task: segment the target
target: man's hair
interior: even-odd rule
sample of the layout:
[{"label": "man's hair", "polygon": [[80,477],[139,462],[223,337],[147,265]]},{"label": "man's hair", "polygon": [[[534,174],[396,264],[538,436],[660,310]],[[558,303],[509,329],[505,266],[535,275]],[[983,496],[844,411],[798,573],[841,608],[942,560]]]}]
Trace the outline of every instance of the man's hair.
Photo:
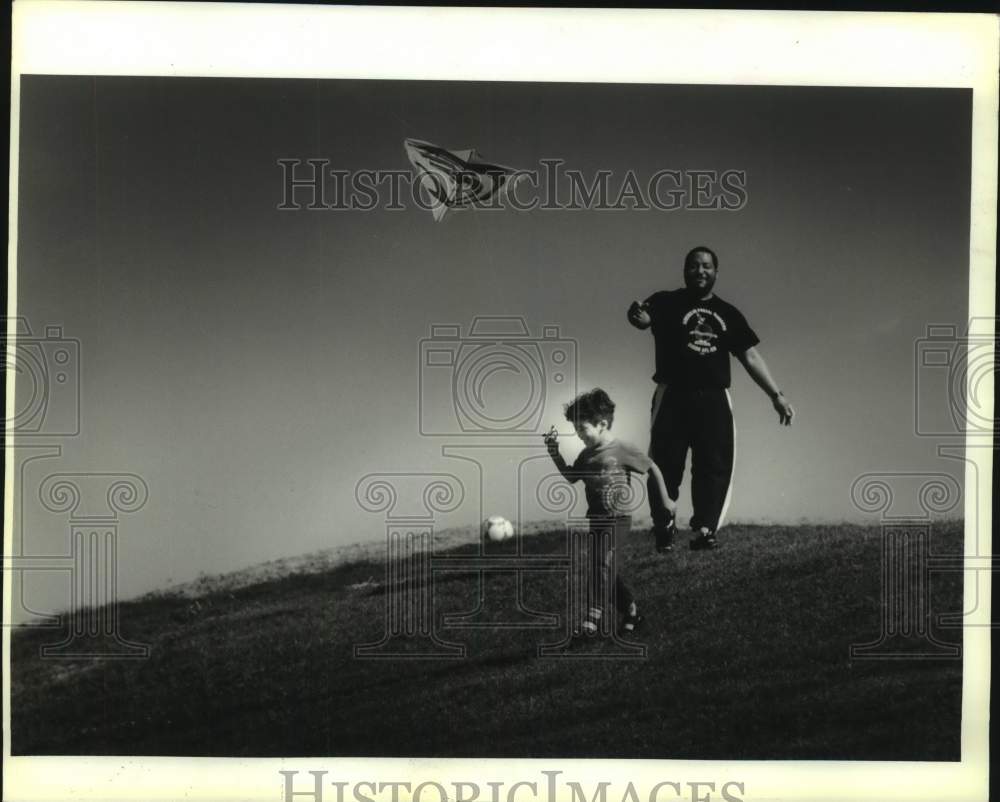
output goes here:
[{"label": "man's hair", "polygon": [[687,268],[696,254],[701,252],[709,254],[711,256],[714,267],[718,270],[719,264],[717,254],[710,248],[706,246],[697,246],[689,251],[685,257],[684,262],[685,269]]},{"label": "man's hair", "polygon": [[609,429],[613,423],[615,404],[604,390],[598,387],[594,389],[580,394],[564,407],[566,419],[575,425],[587,422],[594,424],[603,419],[607,421]]}]

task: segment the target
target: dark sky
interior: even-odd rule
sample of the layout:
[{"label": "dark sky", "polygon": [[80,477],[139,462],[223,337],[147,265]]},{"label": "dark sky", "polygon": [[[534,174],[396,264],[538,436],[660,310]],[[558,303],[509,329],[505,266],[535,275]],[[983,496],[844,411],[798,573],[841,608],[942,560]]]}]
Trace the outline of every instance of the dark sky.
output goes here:
[{"label": "dark sky", "polygon": [[[760,336],[762,352],[800,415],[790,430],[779,429],[769,403],[735,362],[733,389],[739,440],[731,519],[791,522],[858,518],[849,498],[854,477],[871,470],[955,472],[914,429],[914,346],[929,324],[967,321],[971,93],[965,90],[64,77],[24,77],[21,96],[18,309],[37,332],[54,323],[81,343],[82,429],[51,470],[124,471],[140,474],[151,487],[148,506],[122,526],[122,592],[128,595],[192,576],[382,535],[382,519],[358,508],[353,489],[368,472],[463,471],[441,448],[457,441],[419,435],[420,342],[435,324],[469,325],[476,315],[522,315],[535,334],[553,324],[579,354],[578,386],[603,386],[618,403],[617,434],[646,447],[652,364],[652,338],[627,326],[623,313],[631,300],[680,285],[683,254],[695,244],[710,244],[721,257],[717,294],[740,307]],[[649,177],[659,169],[745,170],[748,202],[740,211],[462,211],[435,225],[428,211],[281,211],[281,158],[326,158],[338,169],[409,169],[402,143],[409,136],[454,149],[475,148],[488,160],[527,169],[553,157],[587,174],[603,169]],[[37,514],[31,535],[43,551],[63,549],[66,521]],[[443,523],[468,523],[484,512],[515,515],[476,499]],[[543,428],[559,421],[563,396],[546,396]],[[501,376],[487,390],[502,399],[525,377]],[[920,403],[943,406],[940,389],[928,389]],[[681,514],[690,514],[685,486]]]}]

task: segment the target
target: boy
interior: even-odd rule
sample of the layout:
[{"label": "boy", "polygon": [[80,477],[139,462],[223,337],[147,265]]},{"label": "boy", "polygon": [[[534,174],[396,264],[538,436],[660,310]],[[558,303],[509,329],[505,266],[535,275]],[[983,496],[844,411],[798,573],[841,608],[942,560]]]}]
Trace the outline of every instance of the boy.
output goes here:
[{"label": "boy", "polygon": [[623,616],[622,630],[627,634],[634,632],[642,622],[634,597],[615,569],[615,542],[629,533],[631,522],[630,512],[622,502],[630,495],[628,485],[632,473],[644,474],[649,480],[651,507],[657,520],[672,520],[674,516],[673,504],[669,499],[660,470],[645,453],[631,445],[615,439],[611,434],[615,405],[604,390],[597,388],[578,396],[565,407],[565,415],[586,447],[570,467],[559,453],[558,436],[553,427],[543,438],[555,465],[569,482],[583,481],[585,485],[591,536],[591,573],[588,594],[589,608],[581,627],[586,634],[596,634],[613,584],[615,609]]}]

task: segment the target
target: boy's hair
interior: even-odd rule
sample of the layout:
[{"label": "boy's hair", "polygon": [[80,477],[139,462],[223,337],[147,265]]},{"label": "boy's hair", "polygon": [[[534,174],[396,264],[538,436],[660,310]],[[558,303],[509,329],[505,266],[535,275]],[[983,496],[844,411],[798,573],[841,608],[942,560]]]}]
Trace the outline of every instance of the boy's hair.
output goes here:
[{"label": "boy's hair", "polygon": [[564,407],[566,419],[575,425],[587,422],[595,424],[600,420],[607,420],[609,429],[613,425],[615,404],[604,390],[598,387],[594,389],[580,394]]}]

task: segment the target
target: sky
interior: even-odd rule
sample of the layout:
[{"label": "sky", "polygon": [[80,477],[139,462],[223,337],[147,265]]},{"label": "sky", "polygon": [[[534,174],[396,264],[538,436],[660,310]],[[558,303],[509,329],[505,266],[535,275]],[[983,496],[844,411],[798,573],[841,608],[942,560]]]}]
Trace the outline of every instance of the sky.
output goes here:
[{"label": "sky", "polygon": [[[767,522],[869,520],[851,503],[850,486],[864,472],[961,472],[960,463],[937,457],[935,440],[915,436],[915,407],[939,418],[946,412],[942,373],[917,372],[914,353],[929,324],[964,326],[967,320],[971,93],[966,90],[28,76],[21,89],[17,305],[39,341],[49,325],[79,344],[79,434],[44,440],[62,450],[26,465],[20,483],[25,548],[34,554],[65,554],[70,524],[38,503],[37,487],[51,473],[130,473],[143,477],[150,499],[119,523],[119,590],[126,597],[195,577],[339,545],[384,539],[387,515],[364,509],[355,493],[362,476],[388,473],[402,496],[394,515],[407,515],[432,474],[453,474],[465,489],[460,505],[433,520],[440,529],[500,513],[517,521],[548,517],[531,497],[545,469],[539,437],[477,437],[458,430],[452,387],[476,316],[523,318],[531,354],[551,354],[543,326],[571,359],[560,384],[546,356],[536,378],[503,371],[484,377],[481,389],[494,410],[514,414],[522,395],[539,408],[538,433],[561,421],[561,407],[575,391],[601,385],[617,403],[616,436],[647,447],[653,338],[626,325],[625,310],[633,299],[680,286],[683,256],[692,245],[709,244],[721,257],[716,293],[742,310],[761,339],[760,350],[798,414],[792,428],[781,428],[768,400],[734,361],[737,460],[729,520]],[[281,210],[283,174],[277,160],[323,158],[338,170],[410,169],[402,143],[409,137],[479,153],[488,161],[528,169],[555,158],[589,176],[602,169],[648,177],[660,170],[745,170],[747,203],[737,211],[673,210],[458,211],[436,224],[427,210]],[[440,349],[457,354],[454,369],[426,365],[426,340],[435,326],[461,327]],[[60,581],[36,573],[26,587],[35,609],[59,608]],[[47,415],[72,415],[73,396],[53,393]],[[679,507],[682,521],[691,513],[686,480]],[[581,445],[564,436],[563,453],[571,459]],[[33,390],[18,380],[18,410]]]}]

